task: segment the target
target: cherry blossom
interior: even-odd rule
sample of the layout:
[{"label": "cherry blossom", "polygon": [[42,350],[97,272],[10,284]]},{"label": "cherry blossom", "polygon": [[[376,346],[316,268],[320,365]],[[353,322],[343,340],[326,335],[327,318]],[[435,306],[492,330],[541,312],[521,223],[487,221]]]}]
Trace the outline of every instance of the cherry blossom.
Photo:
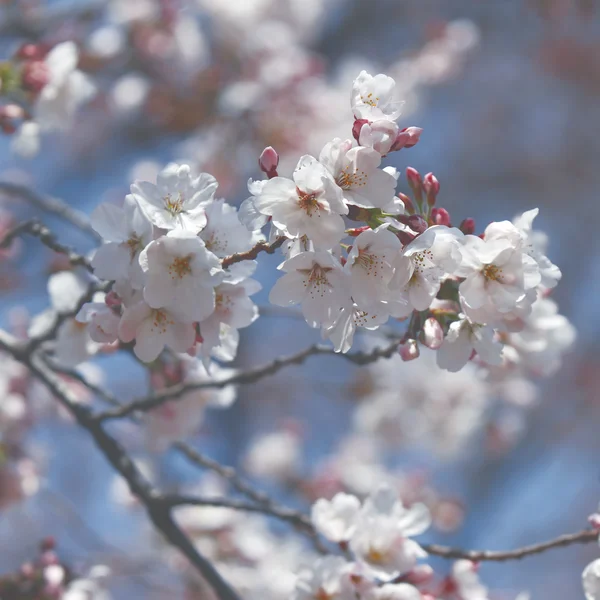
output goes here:
[{"label": "cherry blossom", "polygon": [[223,280],[224,275],[217,257],[205,247],[204,243],[192,232],[183,230],[174,230],[149,244],[140,254],[140,263],[147,279],[144,289],[144,298],[151,308],[167,308],[182,321],[199,321],[209,316],[215,310],[215,294],[214,287]]},{"label": "cherry blossom", "polygon": [[352,141],[336,138],[322,149],[319,158],[320,163],[324,165],[342,191],[343,198],[346,203],[366,208],[378,207],[383,209],[393,204],[395,193],[396,181],[394,177],[385,171],[380,169],[381,156],[375,149],[359,146],[353,147]]},{"label": "cherry blossom", "polygon": [[293,600],[322,600],[326,598],[338,600],[353,600],[354,592],[350,586],[344,584],[344,576],[348,569],[348,565],[342,557],[327,556],[316,561],[312,566],[301,571],[298,575],[294,591],[292,595]]},{"label": "cherry blossom", "polygon": [[486,363],[490,365],[498,365],[502,363],[502,345],[495,338],[495,333],[492,327],[471,322],[466,318],[450,324],[448,333],[437,353],[437,361],[439,366],[452,372],[457,372],[467,363],[474,351]]},{"label": "cherry blossom", "polygon": [[112,280],[127,280],[133,287],[142,288],[144,281],[144,274],[139,262],[139,256],[141,252],[153,239],[153,228],[151,224],[141,211],[132,195],[127,195],[123,207],[104,203],[99,205],[91,215],[91,223],[95,230],[102,236],[104,243],[96,251],[92,260],[92,265],[97,276],[103,279]]},{"label": "cherry blossom", "polygon": [[393,94],[395,86],[395,81],[390,77],[383,74],[372,76],[364,70],[359,75],[354,81],[352,90],[351,103],[352,108],[355,118],[373,121],[383,119],[391,121],[395,121],[400,114],[400,109],[403,103],[393,100]]},{"label": "cherry blossom", "polygon": [[332,316],[337,315],[340,309],[348,303],[349,297],[349,291],[348,278],[337,259],[330,253],[323,251],[313,252],[309,251],[300,253],[284,262],[280,267],[286,274],[275,283],[269,294],[269,299],[271,303],[282,306],[301,304],[303,313],[306,320],[312,327],[316,327],[331,320]]},{"label": "cherry blossom", "polygon": [[361,505],[360,500],[351,494],[337,493],[331,501],[321,498],[313,505],[311,513],[311,519],[317,530],[329,540],[336,543],[349,541],[352,536],[356,527],[356,522]]},{"label": "cherry blossom", "polygon": [[192,323],[179,321],[173,313],[164,308],[152,308],[145,301],[141,301],[125,309],[119,325],[119,337],[122,341],[127,343],[135,340],[134,351],[137,357],[144,362],[153,362],[166,346],[177,352],[185,352],[193,346],[195,339],[195,331]]},{"label": "cherry blossom", "polygon": [[205,227],[207,221],[205,211],[208,204],[212,202],[218,184],[214,177],[206,172],[194,177],[189,166],[170,163],[157,175],[157,184],[144,181],[138,181],[131,185],[131,194],[138,203],[142,211],[154,226],[165,229],[181,228],[196,233]]},{"label": "cherry blossom", "polygon": [[600,559],[597,559],[590,563],[584,570],[582,576],[583,587],[586,599],[587,600],[598,600],[600,597]]},{"label": "cherry blossom", "polygon": [[261,214],[270,216],[275,226],[290,237],[307,236],[311,239],[317,249],[328,249],[337,244],[344,234],[344,222],[341,216],[349,211],[342,198],[342,192],[326,169],[313,157],[305,155],[300,160],[293,174],[293,180],[280,177],[272,178],[263,185],[259,196],[255,198],[254,205]]}]

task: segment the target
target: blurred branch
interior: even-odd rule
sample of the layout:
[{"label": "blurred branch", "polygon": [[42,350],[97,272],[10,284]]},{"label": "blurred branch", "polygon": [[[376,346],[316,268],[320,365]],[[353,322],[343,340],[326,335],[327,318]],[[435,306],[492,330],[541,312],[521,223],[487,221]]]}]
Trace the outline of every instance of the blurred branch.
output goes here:
[{"label": "blurred branch", "polygon": [[179,384],[140,399],[135,400],[118,408],[99,413],[96,418],[99,422],[111,419],[119,419],[138,411],[148,411],[159,406],[169,400],[177,399],[187,392],[205,389],[223,388],[229,385],[238,385],[254,383],[263,378],[274,374],[285,367],[295,364],[302,364],[309,356],[324,355],[339,356],[357,365],[366,365],[374,362],[381,358],[390,358],[396,351],[401,339],[396,339],[383,348],[376,348],[369,353],[361,352],[343,354],[335,352],[333,348],[321,345],[313,345],[295,354],[285,357],[276,359],[264,365],[239,372],[229,377],[218,380]]},{"label": "blurred branch", "polygon": [[5,248],[9,247],[13,240],[22,235],[27,234],[38,238],[46,246],[55,252],[65,255],[68,259],[70,264],[74,266],[81,266],[93,273],[93,269],[88,259],[83,255],[76,253],[70,248],[58,242],[56,235],[52,233],[50,229],[36,219],[31,219],[17,225],[6,233],[0,243],[0,248]]},{"label": "blurred branch", "polygon": [[280,236],[271,245],[264,241],[257,243],[254,247],[247,251],[231,255],[222,259],[222,268],[225,269],[235,263],[241,262],[245,260],[252,260],[256,258],[260,252],[264,252],[268,254],[272,254],[288,240],[288,238],[284,236]]},{"label": "blurred branch", "polygon": [[97,241],[101,241],[101,237],[97,233],[90,224],[88,217],[83,213],[71,207],[64,201],[58,198],[41,194],[26,186],[8,182],[0,182],[0,193],[15,198],[21,199],[38,208],[48,213],[56,215],[92,237]]},{"label": "blurred branch", "polygon": [[199,553],[189,539],[176,524],[171,513],[172,507],[144,476],[121,445],[104,430],[89,408],[81,404],[64,381],[49,368],[34,352],[29,352],[27,344],[22,343],[5,332],[0,330],[0,347],[28,368],[34,377],[41,381],[82,428],[86,429],[92,437],[98,448],[114,468],[127,482],[131,491],[145,507],[152,522],[170,543],[179,549],[212,587],[220,600],[239,600],[237,594],[222,578],[211,563]]}]

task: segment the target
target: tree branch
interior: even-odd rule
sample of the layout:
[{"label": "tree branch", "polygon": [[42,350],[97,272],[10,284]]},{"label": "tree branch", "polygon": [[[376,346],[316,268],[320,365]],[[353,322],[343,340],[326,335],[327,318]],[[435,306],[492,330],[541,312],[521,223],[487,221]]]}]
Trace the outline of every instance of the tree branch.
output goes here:
[{"label": "tree branch", "polygon": [[366,365],[372,363],[381,358],[390,358],[396,351],[401,340],[397,339],[382,348],[376,348],[369,353],[359,352],[343,354],[335,352],[331,347],[320,345],[313,345],[295,354],[285,357],[276,359],[264,365],[239,372],[229,377],[217,380],[189,383],[185,383],[170,387],[143,398],[135,400],[118,408],[99,413],[96,418],[100,421],[123,418],[137,411],[148,411],[168,401],[177,399],[187,392],[205,389],[220,389],[230,385],[237,385],[254,383],[263,378],[274,374],[285,367],[294,364],[302,364],[308,357],[318,355],[337,355],[357,365]]},{"label": "tree branch", "polygon": [[73,251],[71,248],[60,243],[54,233],[47,227],[36,219],[31,219],[17,225],[6,233],[0,243],[0,248],[7,248],[12,242],[16,238],[24,234],[28,234],[38,238],[46,246],[55,252],[66,255],[71,265],[76,266],[81,266],[93,273],[93,268],[86,257]]},{"label": "tree branch", "polygon": [[247,251],[231,255],[223,259],[221,263],[223,269],[227,268],[233,264],[247,260],[252,260],[256,258],[260,252],[264,252],[268,254],[273,254],[275,250],[282,246],[284,242],[289,239],[284,236],[280,236],[271,245],[264,241],[257,243],[254,247]]},{"label": "tree branch", "polygon": [[87,216],[83,213],[71,207],[64,201],[58,198],[41,194],[26,186],[8,182],[0,182],[0,192],[8,196],[21,199],[46,212],[56,215],[92,237],[97,241],[101,241],[101,237],[92,227]]},{"label": "tree branch", "polygon": [[89,408],[79,403],[68,387],[35,353],[31,353],[5,332],[0,331],[0,347],[20,362],[27,366],[32,374],[41,381],[74,418],[78,424],[89,432],[97,446],[111,464],[126,480],[131,491],[145,507],[152,522],[168,541],[179,549],[212,587],[220,600],[239,600],[237,594],[222,578],[211,563],[201,555],[175,522],[171,514],[171,505],[147,480],[123,448],[115,439],[105,432],[102,426],[94,417]]}]

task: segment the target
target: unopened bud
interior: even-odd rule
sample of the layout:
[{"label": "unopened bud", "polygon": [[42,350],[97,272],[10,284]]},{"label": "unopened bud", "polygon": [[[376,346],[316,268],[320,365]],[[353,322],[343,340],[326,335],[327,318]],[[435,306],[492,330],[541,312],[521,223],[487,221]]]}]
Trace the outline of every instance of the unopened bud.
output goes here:
[{"label": "unopened bud", "polygon": [[443,208],[436,208],[438,207],[432,209],[431,213],[431,217],[434,224],[439,225],[450,226],[451,221],[450,216],[447,210]]},{"label": "unopened bud", "polygon": [[408,217],[407,222],[408,226],[414,231],[418,233],[423,233],[428,227],[428,225],[424,218],[419,215],[412,215]]},{"label": "unopened bud", "polygon": [[415,239],[415,235],[410,233],[406,231],[397,231],[396,235],[403,245],[404,246],[408,245],[409,244]]},{"label": "unopened bud", "polygon": [[122,302],[121,298],[118,295],[113,289],[106,294],[105,299],[105,304],[110,308],[117,308],[121,306]]},{"label": "unopened bud", "polygon": [[593,528],[599,530],[600,530],[600,514],[596,513],[593,513],[595,514],[591,514],[588,518],[588,521]]},{"label": "unopened bud", "polygon": [[399,348],[399,353],[403,361],[407,362],[415,359],[419,357],[420,353],[417,341],[413,339],[409,339],[406,343],[402,344]]},{"label": "unopened bud", "polygon": [[440,189],[440,184],[436,177],[430,172],[425,175],[423,179],[423,188],[426,194],[427,200],[429,206],[434,206]]},{"label": "unopened bud", "polygon": [[355,140],[359,143],[360,133],[362,129],[363,125],[364,125],[369,122],[368,120],[364,119],[355,119],[352,129],[352,134]]},{"label": "unopened bud", "polygon": [[434,571],[431,566],[426,564],[414,566],[403,578],[403,581],[411,584],[416,586],[425,584],[432,580],[434,575]]},{"label": "unopened bud", "polygon": [[277,168],[279,161],[279,156],[273,147],[269,146],[264,149],[261,154],[258,161],[260,169],[266,174],[269,179],[277,176]]},{"label": "unopened bud", "polygon": [[419,142],[420,136],[423,130],[418,127],[410,127],[403,129],[398,133],[396,138],[392,146],[390,151],[397,151],[403,148],[410,148],[414,146]]},{"label": "unopened bud", "polygon": [[349,236],[353,237],[357,237],[359,235],[363,232],[372,229],[368,226],[369,225],[361,227],[347,230],[346,232]]},{"label": "unopened bud", "polygon": [[18,58],[24,60],[41,60],[46,56],[48,49],[45,45],[39,44],[25,43],[18,49],[15,55]]},{"label": "unopened bud", "polygon": [[474,234],[475,230],[475,222],[473,218],[465,218],[461,223],[459,227],[459,228],[463,233],[467,235],[471,235]]},{"label": "unopened bud", "polygon": [[398,197],[401,199],[404,204],[405,210],[408,214],[414,214],[415,212],[415,208],[413,203],[409,196],[403,193],[398,193]]},{"label": "unopened bud", "polygon": [[423,200],[423,192],[422,181],[421,176],[417,170],[411,167],[406,167],[406,174],[407,180],[416,200],[419,205],[421,205]]},{"label": "unopened bud", "polygon": [[54,550],[56,546],[56,542],[54,537],[50,536],[43,538],[40,544],[40,550],[43,552]]},{"label": "unopened bud", "polygon": [[50,72],[46,63],[40,60],[34,60],[26,63],[23,68],[21,78],[22,85],[24,89],[37,94],[46,86],[50,78]]},{"label": "unopened bud", "polygon": [[439,322],[434,318],[429,318],[425,320],[423,327],[423,344],[429,348],[436,350],[442,345],[444,338],[443,330]]}]

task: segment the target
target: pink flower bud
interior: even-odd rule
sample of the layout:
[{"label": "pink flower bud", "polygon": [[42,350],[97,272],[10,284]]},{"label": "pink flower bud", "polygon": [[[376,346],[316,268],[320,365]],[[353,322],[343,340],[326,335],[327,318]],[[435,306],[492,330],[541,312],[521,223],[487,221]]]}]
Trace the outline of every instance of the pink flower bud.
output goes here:
[{"label": "pink flower bud", "polygon": [[432,580],[434,575],[434,571],[431,566],[426,564],[414,566],[403,578],[403,581],[410,584],[418,586],[419,585],[425,584]]},{"label": "pink flower bud", "polygon": [[403,361],[407,362],[415,359],[419,357],[420,353],[417,341],[413,339],[409,339],[406,343],[401,345],[399,349],[399,353]]},{"label": "pink flower bud", "polygon": [[447,210],[443,208],[433,208],[431,212],[431,217],[434,224],[439,225],[450,226],[451,221],[450,216]]},{"label": "pink flower bud", "polygon": [[415,235],[410,233],[406,231],[399,231],[395,234],[404,246],[405,246],[412,242],[415,238]]},{"label": "pink flower bud", "polygon": [[398,193],[398,197],[401,199],[404,204],[405,209],[408,214],[414,214],[415,212],[415,208],[413,203],[411,199],[407,195],[402,193]]},{"label": "pink flower bud", "polygon": [[474,234],[475,230],[475,223],[474,219],[470,218],[465,218],[461,223],[459,227],[459,228],[464,234],[469,235]]},{"label": "pink flower bud", "polygon": [[425,191],[427,197],[427,201],[429,206],[434,206],[440,189],[440,184],[436,177],[430,172],[424,176],[423,181],[423,188]]},{"label": "pink flower bud", "polygon": [[51,536],[46,536],[40,543],[40,550],[41,552],[45,552],[53,550],[56,548],[56,543],[55,538]]},{"label": "pink flower bud", "polygon": [[439,322],[434,318],[427,318],[423,326],[423,341],[424,345],[431,349],[437,349],[442,345],[444,338],[443,330]]},{"label": "pink flower bud", "polygon": [[397,136],[391,148],[391,151],[397,151],[403,148],[410,148],[414,146],[419,142],[420,136],[423,130],[418,127],[409,127],[400,131]]},{"label": "pink flower bud", "polygon": [[355,119],[352,129],[352,134],[357,143],[361,143],[360,142],[359,140],[362,127],[367,123],[368,123],[368,120],[364,119]]},{"label": "pink flower bud", "polygon": [[39,44],[25,43],[18,49],[15,55],[18,58],[24,60],[40,60],[44,58],[48,52],[48,48],[44,44]]},{"label": "pink flower bud", "polygon": [[49,69],[45,62],[38,60],[27,62],[24,66],[21,78],[23,88],[28,91],[38,94],[46,85],[49,81],[50,75]]},{"label": "pink flower bud", "polygon": [[273,147],[269,146],[264,149],[261,154],[258,161],[260,169],[266,174],[269,179],[277,176],[277,168],[279,161],[279,156]]},{"label": "pink flower bud", "polygon": [[427,222],[419,215],[412,215],[408,217],[407,222],[408,226],[414,231],[418,233],[423,233],[428,227]]},{"label": "pink flower bud", "polygon": [[421,191],[422,184],[422,180],[420,175],[418,171],[412,167],[406,167],[406,176],[409,184],[413,189],[417,188]]},{"label": "pink flower bud", "polygon": [[396,123],[386,120],[379,120],[374,122],[362,123],[357,140],[360,145],[372,148],[382,155],[387,155],[391,150],[394,144],[398,134],[398,127]]},{"label": "pink flower bud", "polygon": [[599,530],[600,530],[600,514],[596,513],[593,513],[595,514],[591,514],[588,518],[588,521],[593,528]]},{"label": "pink flower bud", "polygon": [[111,290],[106,294],[105,299],[105,304],[110,308],[116,308],[120,307],[122,303],[121,299],[115,291]]}]

